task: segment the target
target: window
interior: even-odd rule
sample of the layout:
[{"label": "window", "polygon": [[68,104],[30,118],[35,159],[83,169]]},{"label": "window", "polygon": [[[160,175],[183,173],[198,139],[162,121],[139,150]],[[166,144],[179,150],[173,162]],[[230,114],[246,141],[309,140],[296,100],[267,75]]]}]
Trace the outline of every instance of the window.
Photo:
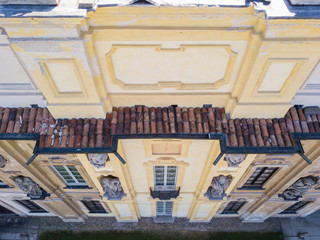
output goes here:
[{"label": "window", "polygon": [[29,210],[30,210],[29,213],[49,213],[37,204],[30,200],[15,200],[15,202],[20,203],[18,204],[22,205]]},{"label": "window", "polygon": [[81,201],[86,207],[89,211],[89,213],[107,213],[107,212],[100,202],[101,201]]},{"label": "window", "polygon": [[222,214],[238,214],[238,212],[243,206],[246,202],[247,201],[233,201],[229,202],[225,208],[221,213]]},{"label": "window", "polygon": [[9,188],[9,186],[7,184],[0,180],[0,188]]},{"label": "window", "polygon": [[177,166],[155,166],[154,169],[155,186],[155,190],[175,190],[176,181],[177,171]]},{"label": "window", "polygon": [[80,174],[77,170],[75,166],[71,165],[54,165],[53,167],[55,170],[59,175],[65,182],[68,188],[69,187],[87,187],[87,185],[86,183]]},{"label": "window", "polygon": [[266,182],[278,169],[277,167],[258,167],[245,183],[242,188],[243,189],[261,189],[262,187]]},{"label": "window", "polygon": [[307,205],[308,204],[312,202],[310,201],[302,201],[298,202],[292,205],[283,211],[279,213],[281,214],[297,214],[297,211],[301,209]]},{"label": "window", "polygon": [[171,201],[158,201],[157,200],[156,205],[157,216],[172,216],[173,204],[173,202]]}]

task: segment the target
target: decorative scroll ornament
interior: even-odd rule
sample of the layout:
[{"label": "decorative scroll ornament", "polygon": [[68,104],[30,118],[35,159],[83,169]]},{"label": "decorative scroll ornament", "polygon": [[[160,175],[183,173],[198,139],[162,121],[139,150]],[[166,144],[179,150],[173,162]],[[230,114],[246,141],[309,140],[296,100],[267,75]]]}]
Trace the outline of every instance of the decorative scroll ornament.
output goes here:
[{"label": "decorative scroll ornament", "polygon": [[319,179],[318,177],[313,176],[309,175],[311,176],[304,177],[299,179],[281,194],[277,195],[287,201],[295,201],[302,197],[303,193],[304,194],[314,186],[318,183]]},{"label": "decorative scroll ornament", "polygon": [[213,178],[210,186],[204,196],[208,197],[211,200],[219,200],[223,199],[224,196],[226,196],[225,191],[227,189],[231,182],[232,178],[230,175],[228,176],[221,175]]},{"label": "decorative scroll ornament", "polygon": [[15,178],[15,183],[21,190],[27,194],[27,196],[31,198],[32,199],[42,200],[46,197],[51,195],[41,188],[38,184],[34,182],[31,178],[23,176],[19,176]]},{"label": "decorative scroll ornament", "polygon": [[107,154],[88,154],[88,157],[90,161],[91,165],[92,165],[96,168],[101,168],[105,167],[106,162],[109,160]]},{"label": "decorative scroll ornament", "polygon": [[118,178],[110,175],[101,179],[101,184],[105,193],[104,192],[104,197],[107,197],[109,201],[110,200],[120,200],[124,197],[126,196],[126,195],[123,190],[121,184]]},{"label": "decorative scroll ornament", "polygon": [[0,156],[0,168],[4,168],[6,164],[7,160],[1,155]]},{"label": "decorative scroll ornament", "polygon": [[243,161],[244,160],[246,155],[244,154],[226,154],[225,158],[225,162],[226,160],[228,164],[228,167],[239,167],[239,166]]}]

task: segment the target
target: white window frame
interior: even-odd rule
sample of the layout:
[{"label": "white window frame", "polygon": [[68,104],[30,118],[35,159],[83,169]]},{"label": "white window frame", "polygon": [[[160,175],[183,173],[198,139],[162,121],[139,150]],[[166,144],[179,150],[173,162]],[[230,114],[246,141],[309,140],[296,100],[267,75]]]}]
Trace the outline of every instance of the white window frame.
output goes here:
[{"label": "white window frame", "polygon": [[[153,167],[154,175],[154,189],[157,190],[175,190],[176,186],[178,171],[178,166],[170,166],[172,165],[166,166],[157,165]],[[167,185],[167,181],[168,175],[167,176],[168,171],[168,167],[175,167],[176,169],[175,174],[174,185]],[[163,185],[159,185],[159,183],[157,183],[156,172],[156,168],[159,167],[164,167],[164,176]]]},{"label": "white window frame", "polygon": [[[172,217],[173,209],[174,202],[172,201],[157,201],[156,204],[156,211],[157,217],[161,217],[165,216],[168,217]],[[159,211],[159,207],[162,207],[162,212]],[[161,205],[163,206],[158,206]]]},{"label": "white window frame", "polygon": [[[84,179],[77,169],[76,169],[81,177],[84,181],[85,182],[79,182],[67,166],[74,166],[72,165],[53,165],[52,167],[54,170],[65,183],[68,186],[88,186]],[[68,183],[65,179],[55,167],[56,166],[60,166],[64,168],[71,177],[73,179],[74,183]],[[76,168],[75,165],[74,167]]]}]

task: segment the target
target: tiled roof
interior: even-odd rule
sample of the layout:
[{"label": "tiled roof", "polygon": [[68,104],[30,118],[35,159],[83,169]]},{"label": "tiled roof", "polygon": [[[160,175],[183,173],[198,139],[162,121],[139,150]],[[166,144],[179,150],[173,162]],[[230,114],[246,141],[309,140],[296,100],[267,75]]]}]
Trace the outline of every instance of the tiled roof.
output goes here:
[{"label": "tiled roof", "polygon": [[173,134],[206,133],[226,133],[228,140],[228,145],[232,147],[290,147],[294,144],[290,133],[320,133],[320,114],[310,115],[304,114],[303,109],[292,107],[285,116],[284,118],[266,119],[250,118],[234,119],[230,119],[223,108],[213,108],[210,106],[206,105],[198,108],[173,106],[165,107],[150,107],[144,106],[122,107],[114,107],[112,113],[108,113],[105,119],[54,119],[47,108],[0,108],[0,134],[40,134],[39,147],[67,148],[107,147],[111,146],[112,135],[117,134],[156,134],[169,133]]}]

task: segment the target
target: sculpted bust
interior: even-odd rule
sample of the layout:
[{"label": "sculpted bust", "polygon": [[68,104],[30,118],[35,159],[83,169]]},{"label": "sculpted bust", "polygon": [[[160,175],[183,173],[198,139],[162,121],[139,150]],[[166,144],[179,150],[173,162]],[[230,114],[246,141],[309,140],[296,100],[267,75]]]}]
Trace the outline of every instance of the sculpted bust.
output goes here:
[{"label": "sculpted bust", "polygon": [[225,195],[226,197],[225,191],[230,184],[232,178],[231,176],[227,176],[221,175],[213,178],[211,184],[206,193],[204,196],[208,197],[211,200],[215,200],[222,199]]},{"label": "sculpted bust", "polygon": [[244,154],[226,154],[225,158],[225,162],[226,160],[228,164],[228,167],[239,167],[239,166],[245,158],[246,155]]},{"label": "sculpted bust", "polygon": [[90,161],[91,165],[92,165],[96,168],[101,168],[105,167],[106,161],[108,161],[108,155],[106,154],[88,154],[88,157]]},{"label": "sculpted bust", "polygon": [[32,198],[37,198],[41,196],[43,192],[42,188],[30,178],[28,177],[23,176],[19,176],[15,178],[15,184],[24,192],[29,196]]},{"label": "sculpted bust", "polygon": [[308,176],[299,179],[281,194],[278,196],[284,198],[284,200],[298,200],[304,194],[314,186],[318,183],[319,179],[320,178],[312,176]]},{"label": "sculpted bust", "polygon": [[101,184],[105,193],[104,192],[104,196],[108,198],[108,200],[120,200],[126,195],[123,191],[119,178],[110,175],[101,179]]}]

